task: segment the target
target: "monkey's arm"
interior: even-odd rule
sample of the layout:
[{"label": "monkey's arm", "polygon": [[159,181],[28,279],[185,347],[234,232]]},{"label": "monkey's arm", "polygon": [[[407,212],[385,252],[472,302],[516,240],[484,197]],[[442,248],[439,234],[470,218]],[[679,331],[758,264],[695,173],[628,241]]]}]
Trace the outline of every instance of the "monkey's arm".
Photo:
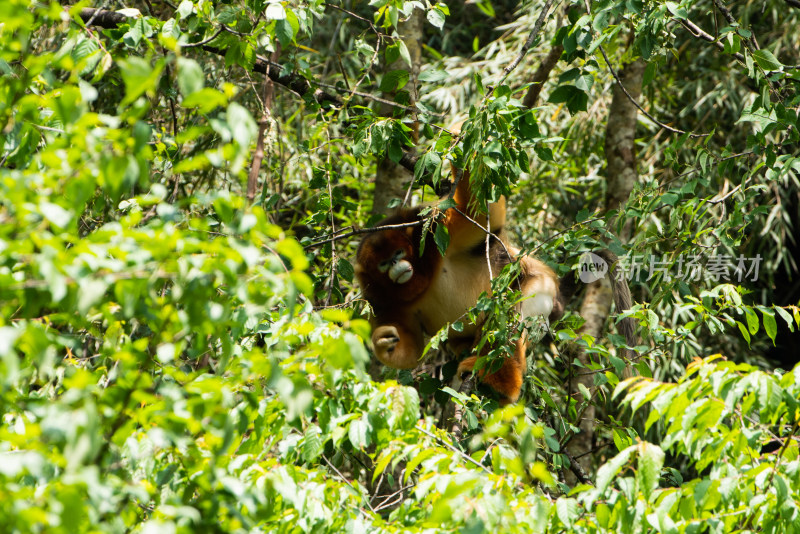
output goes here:
[{"label": "monkey's arm", "polygon": [[423,332],[418,322],[413,320],[413,317],[396,316],[392,318],[386,317],[376,317],[373,323],[374,328],[372,336],[372,340],[376,357],[384,364],[390,367],[398,369],[411,369],[417,367],[424,345]]}]

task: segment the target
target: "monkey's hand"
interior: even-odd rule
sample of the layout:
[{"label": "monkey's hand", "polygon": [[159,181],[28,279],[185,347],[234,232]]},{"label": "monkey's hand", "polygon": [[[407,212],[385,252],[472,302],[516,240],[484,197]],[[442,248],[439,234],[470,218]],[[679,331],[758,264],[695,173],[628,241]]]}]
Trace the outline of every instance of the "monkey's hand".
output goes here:
[{"label": "monkey's hand", "polygon": [[398,369],[411,369],[417,366],[421,351],[421,333],[416,336],[398,323],[378,326],[373,330],[372,340],[376,357],[384,364],[390,367]]},{"label": "monkey's hand", "polygon": [[394,326],[381,326],[376,328],[372,336],[375,349],[376,355],[382,362],[390,358],[400,340],[399,333]]}]

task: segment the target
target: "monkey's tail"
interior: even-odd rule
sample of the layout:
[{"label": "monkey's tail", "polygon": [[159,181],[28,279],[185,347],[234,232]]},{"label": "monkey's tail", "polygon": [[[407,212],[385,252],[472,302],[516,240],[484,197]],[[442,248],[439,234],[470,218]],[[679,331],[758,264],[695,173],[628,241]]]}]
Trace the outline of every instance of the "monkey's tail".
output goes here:
[{"label": "monkey's tail", "polygon": [[[609,273],[612,292],[617,312],[620,313],[631,308],[633,304],[631,293],[625,278],[618,265],[619,259],[614,253],[607,249],[594,251],[599,256],[609,265]],[[574,273],[570,272],[559,279],[559,295],[551,317],[551,322],[561,317],[568,302],[570,302],[579,289],[581,284],[577,280]],[[634,319],[627,317],[617,322],[617,329],[624,337],[629,347],[635,347],[639,341],[636,331],[636,325]],[[637,357],[635,350],[629,349],[624,356],[630,361],[635,361]]]},{"label": "monkey's tail", "polygon": [[[624,275],[619,268],[619,259],[614,253],[607,249],[602,249],[594,252],[599,256],[605,260],[609,266],[609,275],[617,313],[620,313],[631,308],[633,304],[631,293]],[[636,334],[636,325],[634,319],[629,316],[620,320],[617,324],[618,331],[625,337],[626,343],[629,347],[635,347],[638,343],[638,337]],[[629,349],[626,355],[629,360],[635,360],[637,357],[635,350]]]}]

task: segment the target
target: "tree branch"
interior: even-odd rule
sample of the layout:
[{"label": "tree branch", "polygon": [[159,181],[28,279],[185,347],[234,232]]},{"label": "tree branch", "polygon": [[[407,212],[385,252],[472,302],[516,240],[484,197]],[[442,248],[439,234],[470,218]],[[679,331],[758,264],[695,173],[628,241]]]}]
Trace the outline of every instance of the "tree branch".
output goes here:
[{"label": "tree branch", "polygon": [[[267,128],[271,126],[272,119],[271,114],[274,93],[273,82],[269,75],[269,64],[268,71],[264,79],[263,94],[263,99],[262,103],[263,107],[262,114],[258,124],[258,136],[252,164],[248,176],[246,195],[248,203],[252,204],[255,199],[258,175],[260,171],[264,155],[264,141]],[[277,57],[279,50],[278,46],[273,53],[273,57]]]},{"label": "tree branch", "polygon": [[562,55],[564,50],[562,45],[555,45],[550,51],[546,57],[542,61],[531,79],[531,84],[523,100],[523,105],[528,108],[534,107],[539,97],[545,81],[548,79],[551,72]]},{"label": "tree branch", "polygon": [[[725,45],[703,30],[691,21],[687,19],[683,19],[677,18],[676,20],[689,31],[692,35],[715,45],[719,50],[724,51],[725,49]],[[737,52],[732,55],[738,60],[744,62],[745,60],[744,56]],[[800,0],[796,0],[798,1],[800,4]]]},{"label": "tree branch", "polygon": [[513,62],[503,69],[503,80],[517,67],[533,44],[536,38],[540,32],[554,0],[547,0],[544,5],[525,44],[523,46],[520,52]]},{"label": "tree branch", "polygon": [[[714,3],[718,10],[721,12],[728,23],[733,26],[735,25],[739,25],[737,20],[735,18],[722,2],[722,0],[714,0]],[[751,33],[750,37],[744,39],[745,45],[749,48],[751,53],[756,50],[759,50],[760,48],[757,42],[753,33]]]},{"label": "tree branch", "polygon": [[[328,103],[337,107],[342,107],[346,103],[339,97],[313,87],[312,82],[297,74],[290,72],[281,65],[259,56],[255,60],[252,71],[266,75],[274,82],[294,92],[302,97],[309,95],[320,104]],[[84,23],[103,28],[111,29],[130,22],[130,17],[120,13],[92,8],[85,8],[80,11],[79,16]],[[418,157],[404,151],[403,155],[397,163],[413,173]],[[208,45],[202,45],[202,50],[224,57],[228,51]],[[358,96],[378,101],[383,99],[359,92],[353,92]],[[314,85],[322,85],[338,91],[349,92],[346,88],[341,89],[325,84],[318,84],[315,81]],[[385,102],[396,107],[406,107],[389,101]]]}]

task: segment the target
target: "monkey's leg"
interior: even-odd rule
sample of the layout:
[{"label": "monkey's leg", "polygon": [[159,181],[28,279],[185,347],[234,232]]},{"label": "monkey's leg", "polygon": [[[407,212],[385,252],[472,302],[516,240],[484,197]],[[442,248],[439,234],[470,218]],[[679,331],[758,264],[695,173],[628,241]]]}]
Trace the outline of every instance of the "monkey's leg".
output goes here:
[{"label": "monkey's leg", "polygon": [[[502,405],[515,402],[519,399],[524,373],[526,369],[526,358],[525,354],[527,346],[526,337],[524,333],[516,345],[514,355],[505,359],[500,369],[493,373],[487,374],[482,370],[477,373],[481,382],[487,385],[500,394]],[[458,369],[457,376],[461,377],[464,373],[471,373],[478,358],[477,356],[471,356],[461,362]]]}]

